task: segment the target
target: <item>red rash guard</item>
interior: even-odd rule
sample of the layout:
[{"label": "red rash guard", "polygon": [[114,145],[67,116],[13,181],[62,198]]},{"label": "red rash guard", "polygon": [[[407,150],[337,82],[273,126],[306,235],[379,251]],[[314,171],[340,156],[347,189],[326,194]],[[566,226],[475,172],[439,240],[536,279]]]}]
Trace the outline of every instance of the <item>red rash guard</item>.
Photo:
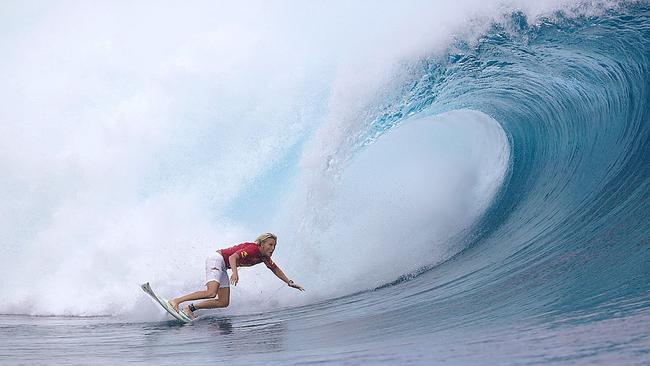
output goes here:
[{"label": "red rash guard", "polygon": [[227,268],[230,268],[229,258],[233,253],[238,253],[240,257],[238,262],[238,266],[247,267],[255,265],[263,262],[270,270],[275,270],[277,266],[270,257],[263,257],[257,244],[248,242],[236,245],[232,247],[219,250],[224,260]]}]

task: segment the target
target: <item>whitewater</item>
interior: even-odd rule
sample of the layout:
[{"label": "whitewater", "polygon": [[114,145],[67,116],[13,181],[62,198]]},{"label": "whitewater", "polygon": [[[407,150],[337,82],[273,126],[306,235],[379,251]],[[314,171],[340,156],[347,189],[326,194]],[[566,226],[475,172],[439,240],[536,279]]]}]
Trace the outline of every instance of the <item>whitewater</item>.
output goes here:
[{"label": "whitewater", "polygon": [[[645,1],[622,2],[557,0],[544,2],[459,0],[451,4],[442,1],[388,2],[195,2],[191,4],[54,2],[46,4],[0,3],[0,169],[0,272],[3,294],[0,304],[0,356],[3,364],[227,363],[242,364],[606,364],[641,365],[650,363],[650,105],[650,5]],[[203,261],[212,251],[249,240],[268,230],[279,236],[273,260],[307,292],[290,289],[262,266],[242,269],[228,308],[206,311],[191,325],[176,324],[138,288],[147,281],[165,298],[200,289],[203,284]]]}]

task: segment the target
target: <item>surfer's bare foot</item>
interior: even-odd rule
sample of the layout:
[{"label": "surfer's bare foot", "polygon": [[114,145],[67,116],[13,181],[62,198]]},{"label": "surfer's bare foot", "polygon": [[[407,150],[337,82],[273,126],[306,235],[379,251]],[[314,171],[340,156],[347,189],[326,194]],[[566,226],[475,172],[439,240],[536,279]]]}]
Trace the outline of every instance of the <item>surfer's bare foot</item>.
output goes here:
[{"label": "surfer's bare foot", "polygon": [[185,315],[186,315],[191,319],[195,319],[196,317],[192,311],[190,310],[189,306],[184,306],[182,310]]},{"label": "surfer's bare foot", "polygon": [[173,300],[168,300],[168,304],[176,311],[179,312],[179,304]]}]

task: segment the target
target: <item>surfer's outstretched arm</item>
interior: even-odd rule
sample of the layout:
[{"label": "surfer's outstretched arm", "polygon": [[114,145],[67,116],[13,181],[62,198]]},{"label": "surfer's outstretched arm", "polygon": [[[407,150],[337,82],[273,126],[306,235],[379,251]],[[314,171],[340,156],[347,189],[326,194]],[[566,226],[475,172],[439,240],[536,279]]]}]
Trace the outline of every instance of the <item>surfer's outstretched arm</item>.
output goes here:
[{"label": "surfer's outstretched arm", "polygon": [[279,267],[276,266],[275,268],[271,269],[274,274],[280,279],[289,285],[290,287],[295,288],[301,291],[305,291],[304,288],[290,280]]}]

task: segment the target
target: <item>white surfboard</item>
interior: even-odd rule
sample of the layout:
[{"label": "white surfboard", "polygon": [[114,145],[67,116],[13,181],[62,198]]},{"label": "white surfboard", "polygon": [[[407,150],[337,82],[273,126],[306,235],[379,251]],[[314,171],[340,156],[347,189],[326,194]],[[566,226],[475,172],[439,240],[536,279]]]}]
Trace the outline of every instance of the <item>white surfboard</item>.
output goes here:
[{"label": "white surfboard", "polygon": [[178,312],[172,308],[169,304],[166,299],[159,297],[152,289],[148,282],[141,285],[142,290],[146,293],[157,303],[171,315],[178,320],[184,323],[188,323],[192,321],[189,317],[182,312]]}]

